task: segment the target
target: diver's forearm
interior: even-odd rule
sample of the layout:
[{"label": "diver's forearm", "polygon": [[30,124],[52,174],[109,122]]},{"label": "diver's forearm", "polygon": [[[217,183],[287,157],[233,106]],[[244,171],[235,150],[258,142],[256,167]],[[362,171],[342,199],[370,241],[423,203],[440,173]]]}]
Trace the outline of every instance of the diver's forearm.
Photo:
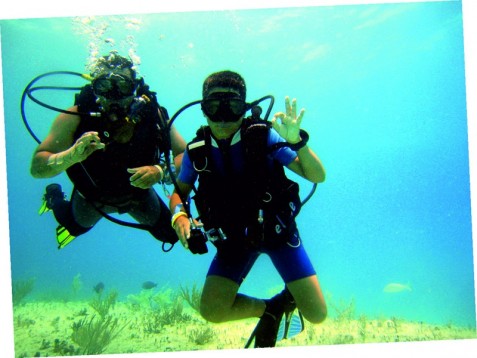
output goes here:
[{"label": "diver's forearm", "polygon": [[173,213],[174,213],[177,205],[182,204],[182,201],[179,195],[176,191],[174,191],[170,198],[169,207],[170,211]]},{"label": "diver's forearm", "polygon": [[301,167],[305,178],[309,180],[314,183],[319,183],[324,182],[326,175],[325,169],[318,156],[306,145],[297,151],[297,152]]},{"label": "diver's forearm", "polygon": [[37,153],[33,159],[31,167],[31,175],[36,178],[48,178],[56,176],[63,172],[75,163],[69,160],[68,153],[63,152],[59,153],[41,152],[42,153]]}]

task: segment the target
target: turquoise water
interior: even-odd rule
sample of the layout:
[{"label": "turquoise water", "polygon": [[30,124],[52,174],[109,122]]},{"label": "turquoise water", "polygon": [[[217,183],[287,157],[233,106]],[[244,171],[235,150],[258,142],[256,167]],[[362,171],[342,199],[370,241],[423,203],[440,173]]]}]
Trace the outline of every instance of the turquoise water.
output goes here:
[{"label": "turquoise water", "polygon": [[[58,252],[54,235],[56,224],[51,214],[37,215],[45,185],[59,181],[69,195],[72,186],[64,174],[52,179],[37,180],[28,175],[30,160],[36,144],[25,129],[20,114],[20,97],[25,86],[36,76],[49,71],[64,70],[84,72],[92,48],[103,54],[114,48],[126,54],[131,48],[141,61],[139,70],[171,115],[185,104],[200,98],[202,81],[211,72],[228,68],[243,74],[248,84],[248,101],[270,94],[276,97],[274,112],[283,110],[283,97],[292,95],[307,111],[302,125],[310,134],[310,144],[323,160],[328,177],[297,217],[302,236],[327,296],[334,302],[355,300],[358,313],[376,317],[400,317],[411,320],[476,327],[474,289],[462,16],[461,2],[439,2],[379,5],[366,5],[159,14],[71,19],[67,18],[1,20],[9,216],[13,281],[36,277],[36,286],[31,298],[41,299],[59,297],[70,291],[73,278],[80,273],[86,298],[99,280],[119,291],[122,297],[140,291],[142,282],[150,280],[162,286],[201,285],[215,250],[210,245],[208,255],[194,256],[177,245],[172,252],[163,253],[160,246],[149,234],[103,220],[90,232]],[[260,259],[241,288],[244,293],[266,297],[280,290],[282,283],[266,256]],[[44,138],[56,114],[29,101],[25,107],[29,123],[37,136]],[[180,116],[175,124],[188,141],[204,120],[197,107]],[[65,108],[72,104],[72,92],[38,94],[50,104]],[[83,84],[77,77],[59,76],[43,82],[56,85]],[[383,292],[388,283],[399,283],[411,287],[401,292]],[[301,182],[303,197],[307,195],[312,185]],[[164,197],[161,186],[155,189]]]}]

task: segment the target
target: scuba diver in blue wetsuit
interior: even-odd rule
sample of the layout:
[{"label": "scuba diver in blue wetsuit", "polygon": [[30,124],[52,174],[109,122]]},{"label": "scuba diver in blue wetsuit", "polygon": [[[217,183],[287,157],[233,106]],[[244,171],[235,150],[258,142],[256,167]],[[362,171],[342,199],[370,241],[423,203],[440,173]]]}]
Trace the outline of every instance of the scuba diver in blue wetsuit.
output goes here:
[{"label": "scuba diver in blue wetsuit", "polygon": [[[306,144],[308,136],[300,127],[304,114],[304,110],[297,114],[296,101],[285,98],[286,112],[275,114],[272,123],[251,117],[244,119],[247,109],[245,80],[238,74],[231,71],[222,71],[209,75],[203,85],[201,107],[208,124],[200,128],[195,139],[187,145],[175,190],[171,197],[170,208],[173,213],[172,224],[183,246],[195,253],[204,253],[207,249],[201,246],[196,230],[212,234],[209,238],[217,248],[217,252],[210,266],[201,297],[200,312],[203,318],[212,322],[223,322],[254,317],[261,317],[247,345],[254,339],[254,347],[275,347],[281,317],[298,308],[305,318],[312,323],[321,323],[327,315],[326,304],[313,266],[305,250],[294,219],[301,208],[298,192],[298,184],[288,179],[284,173],[284,166],[313,183],[322,183],[325,179],[325,170],[319,158]],[[270,299],[263,300],[238,293],[240,286],[261,253],[268,254],[287,287],[280,293]],[[199,215],[198,220],[189,217],[190,213],[188,199],[193,189],[195,193],[194,200]],[[198,188],[193,187],[198,179]]]},{"label": "scuba diver in blue wetsuit", "polygon": [[47,185],[42,211],[52,210],[58,222],[57,237],[59,248],[64,247],[76,237],[87,232],[104,216],[108,217],[112,213],[127,213],[138,222],[137,226],[148,231],[164,244],[174,244],[179,239],[170,226],[171,214],[167,206],[153,189],[153,185],[163,180],[166,173],[165,164],[160,162],[161,153],[172,150],[175,165],[179,167],[186,143],[174,127],[164,131],[160,126],[167,127],[167,111],[157,103],[155,93],[151,91],[141,78],[137,78],[133,62],[112,50],[108,55],[99,58],[93,67],[90,84],[84,86],[76,97],[75,105],[56,118],[47,136],[36,149],[31,164],[31,175],[36,178],[51,178],[65,171],[74,185],[70,201],[66,200],[59,183]]}]

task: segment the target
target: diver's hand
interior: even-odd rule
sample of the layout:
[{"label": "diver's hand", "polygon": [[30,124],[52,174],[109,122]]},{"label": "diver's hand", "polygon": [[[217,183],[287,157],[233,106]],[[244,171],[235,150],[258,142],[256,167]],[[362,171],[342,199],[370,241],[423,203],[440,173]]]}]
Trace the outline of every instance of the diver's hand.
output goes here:
[{"label": "diver's hand", "polygon": [[293,144],[300,142],[301,139],[300,134],[300,126],[305,112],[302,108],[297,118],[296,99],[293,99],[290,104],[290,98],[287,96],[285,100],[286,113],[280,112],[276,113],[273,118],[271,122],[274,129],[278,132],[280,136],[288,142],[288,143]]},{"label": "diver's hand", "polygon": [[194,222],[191,224],[190,220],[187,215],[183,215],[178,217],[174,220],[173,227],[181,243],[185,249],[189,249],[189,242],[191,229],[191,225],[195,228],[202,228],[203,224],[195,219],[191,220]]},{"label": "diver's hand", "polygon": [[102,143],[97,132],[86,132],[79,138],[77,140],[73,146],[66,150],[62,152],[53,154],[48,158],[48,165],[53,166],[53,165],[66,167],[66,168],[75,164],[81,162],[90,156],[94,152],[105,147],[105,143]]},{"label": "diver's hand", "polygon": [[188,240],[190,237],[191,224],[189,218],[186,216],[188,215],[184,215],[179,217],[174,221],[173,226],[174,229],[181,243],[185,249],[189,249]]},{"label": "diver's hand", "polygon": [[134,168],[128,168],[127,171],[132,174],[130,178],[130,182],[132,186],[137,187],[143,189],[147,189],[151,187],[162,179],[163,173],[157,166],[151,166],[145,166]]},{"label": "diver's hand", "polygon": [[105,148],[105,144],[101,142],[101,140],[97,132],[86,132],[80,137],[70,149],[71,151],[71,160],[75,162],[80,162],[86,159],[90,155],[97,150]]}]

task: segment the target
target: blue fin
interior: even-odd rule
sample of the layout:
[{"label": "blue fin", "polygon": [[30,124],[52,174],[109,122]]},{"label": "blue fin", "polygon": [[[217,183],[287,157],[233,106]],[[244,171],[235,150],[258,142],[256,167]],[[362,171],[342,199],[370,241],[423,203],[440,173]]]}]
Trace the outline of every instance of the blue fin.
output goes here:
[{"label": "blue fin", "polygon": [[[277,334],[276,341],[277,342],[283,339],[289,339],[294,337],[300,333],[304,330],[304,320],[302,315],[300,311],[296,309],[291,310],[293,311],[285,312],[283,315],[279,325]],[[260,322],[257,325],[246,343],[244,348],[249,348],[251,344],[255,341]]]},{"label": "blue fin", "polygon": [[294,337],[300,333],[304,330],[304,322],[303,317],[300,311],[295,309],[291,312],[286,312],[283,317],[280,323],[277,336],[277,341],[284,339],[289,339]]}]

